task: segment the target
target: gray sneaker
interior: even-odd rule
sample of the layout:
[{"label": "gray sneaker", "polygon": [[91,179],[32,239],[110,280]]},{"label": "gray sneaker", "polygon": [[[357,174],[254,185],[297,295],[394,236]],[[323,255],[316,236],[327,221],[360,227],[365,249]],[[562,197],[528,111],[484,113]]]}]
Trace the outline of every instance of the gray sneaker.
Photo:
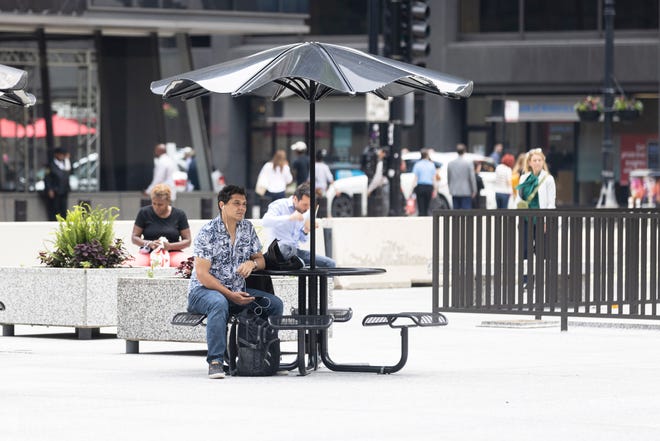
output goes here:
[{"label": "gray sneaker", "polygon": [[209,365],[208,375],[210,379],[221,379],[225,378],[225,373],[224,371],[222,362],[216,361],[212,361]]}]

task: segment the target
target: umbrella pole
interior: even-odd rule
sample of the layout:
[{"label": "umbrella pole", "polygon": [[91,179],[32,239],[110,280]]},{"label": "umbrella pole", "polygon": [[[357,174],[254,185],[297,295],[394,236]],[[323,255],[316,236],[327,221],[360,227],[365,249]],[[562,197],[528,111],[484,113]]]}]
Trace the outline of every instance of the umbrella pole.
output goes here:
[{"label": "umbrella pole", "polygon": [[316,223],[316,204],[315,181],[315,99],[317,83],[310,80],[309,93],[309,123],[307,136],[308,136],[310,171],[310,258],[310,269],[316,269],[316,263],[315,254],[316,246],[316,232],[315,227]]}]

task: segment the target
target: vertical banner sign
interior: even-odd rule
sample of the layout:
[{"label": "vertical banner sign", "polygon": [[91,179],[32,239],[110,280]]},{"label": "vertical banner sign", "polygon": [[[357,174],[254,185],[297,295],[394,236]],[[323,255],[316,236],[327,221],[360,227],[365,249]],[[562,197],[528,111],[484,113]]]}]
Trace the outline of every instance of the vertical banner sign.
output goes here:
[{"label": "vertical banner sign", "polygon": [[648,167],[647,141],[654,136],[650,135],[642,135],[622,134],[620,145],[620,181],[621,185],[629,185],[629,177],[632,170],[649,168]]}]

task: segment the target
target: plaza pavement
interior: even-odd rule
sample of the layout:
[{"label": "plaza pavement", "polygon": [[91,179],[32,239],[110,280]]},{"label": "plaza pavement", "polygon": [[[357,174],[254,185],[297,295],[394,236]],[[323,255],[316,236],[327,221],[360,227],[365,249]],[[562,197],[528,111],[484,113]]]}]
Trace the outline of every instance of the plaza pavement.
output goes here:
[{"label": "plaza pavement", "polygon": [[[112,328],[103,329],[102,338],[86,342],[73,339],[71,329],[16,326],[16,337],[0,337],[0,441],[114,440],[409,440],[618,440],[657,440],[660,436],[660,330],[570,327],[568,332],[560,332],[558,327],[523,329],[480,327],[483,320],[502,320],[499,316],[448,314],[449,326],[411,330],[409,362],[401,371],[392,375],[336,373],[323,368],[304,378],[292,373],[265,378],[207,379],[202,344],[142,342],[140,354],[124,354],[124,341],[115,339]],[[351,306],[355,313],[351,322],[334,325],[334,337],[329,341],[335,362],[364,361],[394,363],[399,344],[399,332],[388,328],[363,328],[360,321],[366,313],[411,310],[430,311],[430,288],[335,291],[335,306]]]}]

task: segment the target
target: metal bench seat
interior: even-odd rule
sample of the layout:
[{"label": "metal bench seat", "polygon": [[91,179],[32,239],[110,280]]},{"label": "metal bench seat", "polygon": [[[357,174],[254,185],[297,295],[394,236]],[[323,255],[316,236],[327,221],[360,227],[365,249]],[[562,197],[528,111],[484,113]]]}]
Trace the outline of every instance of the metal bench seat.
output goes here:
[{"label": "metal bench seat", "polygon": [[287,315],[285,316],[272,316],[268,317],[269,324],[275,329],[288,330],[321,330],[329,328],[333,322],[333,317],[330,315]]},{"label": "metal bench seat", "polygon": [[184,326],[188,326],[193,327],[201,324],[205,326],[204,320],[208,317],[204,314],[193,313],[187,312],[180,312],[175,314],[171,321],[172,325]]},{"label": "metal bench seat", "polygon": [[[353,311],[350,307],[348,308],[327,308],[327,314],[333,317],[333,323],[348,322],[353,316]],[[292,315],[298,315],[298,308],[292,308],[291,311]]]},{"label": "metal bench seat", "polygon": [[402,312],[400,313],[390,313],[370,314],[364,317],[362,324],[364,326],[375,326],[388,325],[392,328],[427,327],[434,326],[445,326],[448,322],[446,318],[443,314],[439,313],[413,312]]}]

